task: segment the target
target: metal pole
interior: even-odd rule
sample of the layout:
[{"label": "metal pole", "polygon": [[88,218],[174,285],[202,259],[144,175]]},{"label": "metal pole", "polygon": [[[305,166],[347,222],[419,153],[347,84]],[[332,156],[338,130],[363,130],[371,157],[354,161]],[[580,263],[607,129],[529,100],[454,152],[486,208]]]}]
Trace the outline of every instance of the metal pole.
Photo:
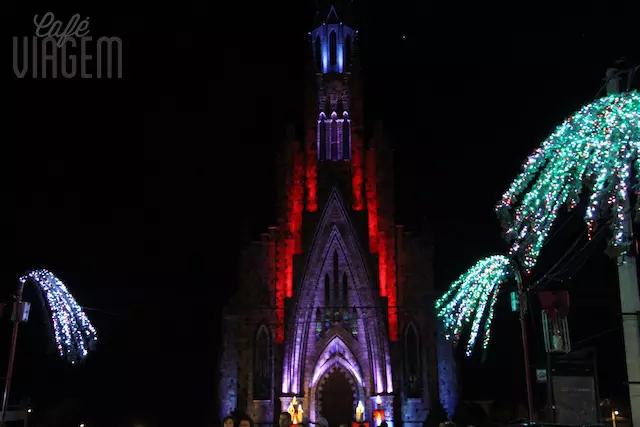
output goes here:
[{"label": "metal pole", "polygon": [[533,403],[533,398],[531,380],[531,373],[529,355],[526,321],[525,317],[526,289],[523,284],[523,277],[521,272],[519,266],[515,266],[519,295],[519,303],[520,322],[522,337],[524,360],[525,377],[527,396],[527,400],[529,416],[529,423],[535,423],[535,411]]},{"label": "metal pole", "polygon": [[[15,353],[17,345],[18,331],[20,322],[19,313],[15,312],[14,315],[14,324],[8,365],[2,404],[2,416],[0,424],[1,427],[5,427],[5,419],[8,405],[11,381],[12,379],[15,357]],[[24,287],[24,283],[20,279],[15,297],[15,306],[19,310],[22,303],[22,299]]]},{"label": "metal pole", "polygon": [[[624,254],[619,256],[617,260],[618,266],[618,277],[619,281],[623,331],[626,354],[626,361],[627,375],[631,408],[631,423],[640,421],[640,345],[638,323],[638,313],[640,310],[640,300],[638,292],[638,280],[636,266],[636,260],[634,256],[630,254]],[[631,216],[629,210],[625,214],[625,220],[629,233],[631,237]]]},{"label": "metal pole", "polygon": [[594,346],[593,350],[592,367],[594,375],[594,385],[596,397],[596,402],[598,403],[596,412],[597,416],[597,424],[603,424],[603,416],[601,408],[599,404],[600,400],[599,387],[599,378],[597,366],[598,366],[597,354],[597,350]]},{"label": "metal pole", "polygon": [[[638,325],[640,309],[640,299],[638,291],[638,281],[635,256],[630,253],[624,253],[617,257],[623,331],[626,354],[626,363],[631,412],[631,423],[640,422],[640,342]],[[632,210],[628,198],[624,208],[624,228],[628,240],[633,241],[632,218]],[[607,87],[608,94],[613,94],[617,92],[619,76],[610,69],[607,73],[608,82]]]}]

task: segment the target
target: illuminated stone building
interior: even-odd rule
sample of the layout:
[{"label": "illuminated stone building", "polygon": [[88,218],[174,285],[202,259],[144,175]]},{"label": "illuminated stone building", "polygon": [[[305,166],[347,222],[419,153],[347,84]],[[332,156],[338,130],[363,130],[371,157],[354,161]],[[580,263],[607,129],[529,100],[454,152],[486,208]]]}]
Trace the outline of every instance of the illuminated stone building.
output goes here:
[{"label": "illuminated stone building", "polygon": [[249,414],[257,424],[273,424],[281,411],[286,411],[294,395],[311,422],[323,415],[333,427],[353,420],[358,402],[364,403],[364,418],[374,426],[373,413],[379,400],[388,424],[421,426],[433,401],[439,400],[450,413],[456,404],[456,375],[451,349],[440,336],[432,309],[433,295],[432,244],[426,239],[416,237],[395,222],[392,154],[378,125],[371,139],[365,142],[357,46],[358,32],[341,20],[335,7],[320,12],[316,27],[309,33],[310,45],[305,131],[300,140],[290,126],[279,164],[279,221],[243,252],[242,277],[239,290],[224,313],[224,338],[220,361],[220,416],[224,416],[236,408]]}]

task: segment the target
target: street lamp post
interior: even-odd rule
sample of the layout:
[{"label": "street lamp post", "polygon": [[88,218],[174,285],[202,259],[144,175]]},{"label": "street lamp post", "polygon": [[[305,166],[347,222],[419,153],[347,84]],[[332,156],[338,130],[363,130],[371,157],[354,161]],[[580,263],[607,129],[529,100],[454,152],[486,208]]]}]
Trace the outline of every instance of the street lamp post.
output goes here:
[{"label": "street lamp post", "polygon": [[19,326],[22,319],[20,315],[22,310],[23,303],[22,299],[24,288],[24,281],[19,281],[18,287],[15,296],[14,311],[13,318],[14,322],[10,352],[4,391],[2,405],[2,417],[0,421],[0,426],[4,427],[8,405],[10,389],[12,378],[15,359],[15,355],[17,344]]},{"label": "street lamp post", "polygon": [[[617,258],[622,320],[628,383],[631,406],[631,422],[638,424],[640,420],[640,344],[639,329],[640,297],[638,291],[638,279],[635,255],[629,251],[623,251]],[[615,69],[608,69],[606,78],[608,95],[618,93],[619,79],[619,72]],[[624,213],[624,230],[629,240],[633,240],[632,219],[632,211],[630,203],[627,198]]]}]

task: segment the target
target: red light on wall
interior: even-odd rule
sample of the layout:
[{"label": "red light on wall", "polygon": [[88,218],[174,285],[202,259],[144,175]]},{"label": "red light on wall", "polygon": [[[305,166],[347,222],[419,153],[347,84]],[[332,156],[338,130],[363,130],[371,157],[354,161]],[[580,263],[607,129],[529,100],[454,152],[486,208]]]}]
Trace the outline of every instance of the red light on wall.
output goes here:
[{"label": "red light on wall", "polygon": [[285,301],[285,260],[286,262],[284,242],[281,235],[276,235],[272,234],[276,239],[276,245],[274,253],[276,259],[274,263],[275,267],[275,298],[276,308],[275,312],[276,316],[276,341],[279,345],[284,342],[284,325],[285,315],[284,311]]},{"label": "red light on wall", "polygon": [[285,296],[290,299],[293,295],[293,257],[295,246],[295,239],[289,235],[285,241],[286,252],[285,263]]},{"label": "red light on wall", "polygon": [[353,210],[360,211],[365,208],[365,203],[363,191],[364,177],[364,169],[363,171],[364,162],[363,143],[359,133],[354,132],[352,136],[352,158],[351,162],[352,172],[353,202]]},{"label": "red light on wall", "polygon": [[[396,284],[396,274],[397,270],[396,261],[396,248],[395,229],[391,228],[387,233],[380,232],[381,236],[381,241],[384,237],[385,247],[385,253],[386,257],[385,271],[387,278],[386,284],[387,310],[387,314],[389,322],[389,339],[392,341],[398,341],[398,292]],[[383,255],[380,252],[379,256]],[[382,271],[379,272],[382,276]]]},{"label": "red light on wall", "polygon": [[394,229],[391,229],[386,239],[386,251],[387,259],[386,268],[387,278],[386,287],[387,285],[388,309],[389,337],[390,341],[398,341],[398,325],[397,302],[396,269],[395,242]]},{"label": "red light on wall", "polygon": [[294,240],[289,233],[285,232],[280,234],[277,241],[276,280],[276,314],[277,320],[276,337],[276,341],[280,343],[284,342],[284,330],[285,314],[284,310],[285,304],[285,298],[290,298],[293,293],[293,256]]},{"label": "red light on wall", "polygon": [[[293,256],[302,252],[302,241],[301,234],[303,213],[305,201],[305,153],[301,148],[299,142],[294,139],[291,133],[283,164],[283,168],[286,203],[283,214],[279,221],[280,228],[276,238],[275,263],[275,292],[277,325],[276,332],[276,342],[284,343],[285,299],[293,297]],[[315,164],[310,164],[313,152],[311,148],[307,152],[307,159],[308,167],[306,172],[308,195],[309,199],[308,208],[318,208],[315,203],[317,178]],[[307,142],[313,139],[313,134],[307,134]]]},{"label": "red light on wall", "polygon": [[368,217],[369,241],[370,253],[378,253],[378,205],[377,186],[375,162],[375,150],[371,147],[366,154],[366,193]]},{"label": "red light on wall", "polygon": [[302,240],[301,236],[302,220],[302,215],[304,207],[304,153],[299,149],[294,152],[293,175],[293,184],[292,199],[293,204],[292,217],[290,221],[294,240],[294,253],[299,255],[302,251]]},{"label": "red light on wall", "polygon": [[306,176],[306,180],[307,200],[306,207],[308,212],[316,212],[318,208],[317,199],[317,156],[315,136],[315,132],[311,130],[307,133],[306,146],[307,144],[306,157],[306,166],[305,170]]}]

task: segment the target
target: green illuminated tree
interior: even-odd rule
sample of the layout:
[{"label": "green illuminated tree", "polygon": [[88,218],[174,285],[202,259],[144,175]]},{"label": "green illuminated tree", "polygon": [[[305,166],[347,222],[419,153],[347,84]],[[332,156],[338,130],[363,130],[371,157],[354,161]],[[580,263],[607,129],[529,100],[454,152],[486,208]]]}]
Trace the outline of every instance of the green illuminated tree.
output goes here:
[{"label": "green illuminated tree", "polygon": [[605,97],[586,105],[560,125],[531,155],[496,207],[496,211],[505,231],[505,237],[510,245],[509,256],[493,256],[480,261],[453,283],[447,293],[436,302],[437,315],[442,319],[449,338],[458,343],[464,325],[471,325],[466,354],[471,355],[477,336],[484,330],[483,348],[488,346],[494,304],[502,284],[514,277],[517,267],[521,266],[526,274],[530,274],[537,261],[543,246],[562,206],[574,209],[582,196],[588,202],[584,218],[591,236],[599,220],[611,217],[608,223],[613,233],[612,246],[622,253],[629,247],[630,234],[625,228],[630,204],[629,189],[640,183],[640,94],[634,91]]}]

